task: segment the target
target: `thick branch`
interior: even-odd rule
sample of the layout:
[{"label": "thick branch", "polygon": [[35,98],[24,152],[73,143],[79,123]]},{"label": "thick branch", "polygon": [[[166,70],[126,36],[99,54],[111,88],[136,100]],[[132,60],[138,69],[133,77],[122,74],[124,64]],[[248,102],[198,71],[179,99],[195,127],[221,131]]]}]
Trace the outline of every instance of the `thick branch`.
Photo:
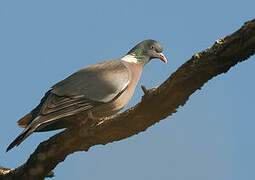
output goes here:
[{"label": "thick branch", "polygon": [[[11,170],[0,168],[0,179],[17,179],[21,180],[34,179],[42,179],[61,162],[70,154],[77,151],[88,151],[90,147],[99,144],[105,144],[123,139],[144,131],[149,127],[175,112],[179,106],[183,106],[186,102],[191,94],[202,87],[207,81],[221,73],[226,73],[232,67],[238,63],[247,59],[255,53],[255,19],[244,24],[238,31],[222,39],[216,41],[212,47],[202,52],[196,54],[184,64],[162,84],[156,88],[149,90],[143,89],[145,93],[140,103],[124,112],[111,117],[102,119],[96,124],[91,124],[89,128],[80,127],[74,130],[70,129],[62,132],[41,143],[30,157],[25,164],[15,169]],[[83,118],[81,116],[73,118]]]}]

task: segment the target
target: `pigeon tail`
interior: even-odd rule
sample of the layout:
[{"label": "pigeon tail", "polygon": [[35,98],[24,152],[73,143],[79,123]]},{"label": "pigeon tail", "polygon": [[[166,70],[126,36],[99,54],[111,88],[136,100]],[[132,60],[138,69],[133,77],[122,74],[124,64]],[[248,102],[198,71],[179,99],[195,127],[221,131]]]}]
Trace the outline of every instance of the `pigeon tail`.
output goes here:
[{"label": "pigeon tail", "polygon": [[13,147],[17,146],[22,143],[25,139],[35,131],[37,127],[36,124],[33,123],[31,124],[25,128],[19,136],[7,147],[6,152],[7,152],[13,148]]}]

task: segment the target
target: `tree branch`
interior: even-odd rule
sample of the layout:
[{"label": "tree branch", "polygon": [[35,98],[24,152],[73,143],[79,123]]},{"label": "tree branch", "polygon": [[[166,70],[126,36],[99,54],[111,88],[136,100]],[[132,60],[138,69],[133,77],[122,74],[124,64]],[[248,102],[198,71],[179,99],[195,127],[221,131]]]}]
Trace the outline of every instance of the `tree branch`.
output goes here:
[{"label": "tree branch", "polygon": [[[55,135],[48,140],[41,143],[29,158],[25,164],[15,169],[7,169],[0,167],[0,179],[25,180],[34,180],[43,179],[61,162],[70,154],[77,151],[88,151],[90,147],[99,144],[105,144],[123,139],[139,133],[146,130],[147,128],[176,112],[177,108],[184,105],[188,99],[194,92],[202,87],[207,81],[220,74],[225,73],[236,64],[245,60],[255,53],[255,19],[245,23],[239,30],[224,38],[216,41],[214,45],[206,50],[196,54],[175,72],[163,83],[158,87],[148,90],[143,86],[144,95],[140,103],[124,112],[113,116],[102,119],[96,123],[91,123],[88,128],[81,127],[74,129],[67,129],[60,133]],[[78,120],[84,117],[80,115],[72,118]]]}]

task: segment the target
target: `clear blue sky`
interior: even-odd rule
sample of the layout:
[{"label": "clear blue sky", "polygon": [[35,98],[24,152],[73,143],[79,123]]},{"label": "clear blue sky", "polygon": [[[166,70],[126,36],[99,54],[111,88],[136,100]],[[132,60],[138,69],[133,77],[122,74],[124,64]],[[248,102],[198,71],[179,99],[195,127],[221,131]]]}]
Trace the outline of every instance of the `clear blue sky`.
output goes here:
[{"label": "clear blue sky", "polygon": [[[0,80],[1,84],[0,103],[1,110],[0,143],[0,165],[6,167],[13,168],[24,163],[40,142],[47,139],[57,132],[45,133],[35,133],[17,148],[5,154],[6,147],[22,130],[16,126],[16,121],[37,105],[46,91],[53,85],[84,66],[105,60],[119,58],[138,42],[150,38],[158,40],[164,47],[164,51],[169,63],[165,65],[159,61],[153,61],[144,70],[140,83],[150,88],[163,82],[166,78],[195,53],[210,47],[215,41],[237,30],[246,21],[254,18],[255,1],[223,1],[219,0],[209,1],[166,1],[161,0],[153,1],[77,1],[52,0],[38,1],[14,1],[0,0]],[[226,180],[255,179],[255,161],[254,102],[255,98],[254,67],[254,56],[247,61],[239,64],[233,68],[226,74],[218,76],[209,82],[192,96],[184,107],[179,108],[178,112],[150,128],[146,131],[130,138],[104,146],[100,145],[91,148],[89,152],[81,152],[72,154],[54,170],[56,175],[55,179],[96,180],[100,179],[145,180],[187,180]],[[137,88],[129,107],[139,102],[143,93],[141,89]]]}]

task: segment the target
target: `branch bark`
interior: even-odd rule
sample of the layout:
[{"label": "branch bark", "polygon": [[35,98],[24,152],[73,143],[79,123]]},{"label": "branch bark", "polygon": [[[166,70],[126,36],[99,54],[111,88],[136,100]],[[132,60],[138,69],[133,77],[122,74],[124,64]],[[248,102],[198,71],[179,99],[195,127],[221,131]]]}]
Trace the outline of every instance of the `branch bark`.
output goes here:
[{"label": "branch bark", "polygon": [[[178,107],[184,105],[188,99],[194,92],[202,87],[207,81],[220,74],[225,73],[236,64],[245,60],[255,53],[255,19],[244,24],[239,30],[228,36],[222,39],[217,40],[213,46],[201,52],[196,54],[189,60],[185,63],[164,82],[158,87],[148,90],[144,87],[142,87],[145,94],[142,98],[141,102],[122,113],[102,119],[96,123],[91,123],[88,128],[80,127],[77,129],[68,129],[55,135],[48,140],[41,143],[25,163],[16,169],[7,169],[0,167],[0,179],[7,180],[36,180],[43,179],[61,162],[70,154],[77,151],[88,151],[90,147],[100,144],[104,145],[108,143],[126,138],[144,131],[149,127],[176,112]],[[72,118],[83,118],[82,115]]]}]

